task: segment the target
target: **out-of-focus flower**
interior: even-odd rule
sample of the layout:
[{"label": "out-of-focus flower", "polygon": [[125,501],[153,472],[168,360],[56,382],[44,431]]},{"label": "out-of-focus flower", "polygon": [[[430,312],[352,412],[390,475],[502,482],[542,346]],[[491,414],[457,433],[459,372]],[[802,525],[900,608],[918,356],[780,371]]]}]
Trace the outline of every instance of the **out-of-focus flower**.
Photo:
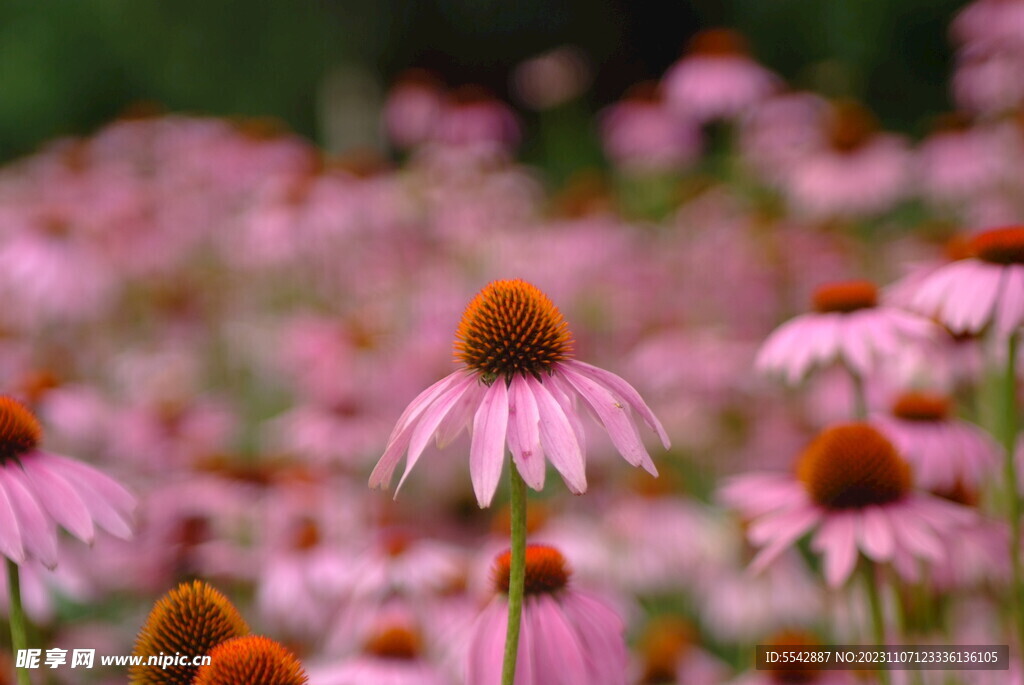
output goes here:
[{"label": "out-of-focus flower", "polygon": [[952,400],[948,396],[923,392],[909,392],[899,396],[893,404],[891,414],[874,416],[872,420],[893,442],[898,450],[912,466],[915,483],[922,489],[954,500],[972,503],[999,466],[999,446],[982,428],[951,416]]},{"label": "out-of-focus flower", "polygon": [[516,94],[523,104],[535,110],[543,110],[556,107],[576,98],[586,90],[592,78],[591,69],[585,54],[577,48],[570,46],[563,46],[533,57],[519,64],[513,72],[512,81]]},{"label": "out-of-focus flower", "polygon": [[966,333],[975,334],[992,325],[999,336],[1008,336],[1024,324],[1024,225],[983,231],[973,236],[968,245],[969,258],[958,260],[938,269],[921,279],[910,302],[912,307],[926,315],[935,317],[955,334]]},{"label": "out-of-focus flower", "polygon": [[947,557],[944,541],[977,518],[970,509],[914,490],[910,466],[897,452],[893,444],[868,423],[837,424],[821,432],[803,452],[797,464],[795,476],[784,474],[751,474],[734,478],[722,491],[723,500],[751,520],[747,538],[761,549],[750,568],[761,570],[808,532],[815,531],[811,543],[812,549],[823,555],[824,577],[831,587],[841,586],[851,574],[861,553],[878,563],[890,562],[904,576],[915,579],[919,572],[918,560],[937,562]]},{"label": "out-of-focus flower", "polygon": [[1024,47],[1024,3],[1019,0],[976,0],[962,9],[953,20],[950,26],[950,34],[954,41],[961,44],[989,44]]},{"label": "out-of-focus flower", "polygon": [[861,105],[851,102],[840,102],[833,106],[823,119],[824,131],[819,145],[809,150],[784,171],[782,187],[795,211],[815,217],[822,217],[876,214],[890,209],[907,195],[911,188],[912,155],[905,141],[896,136],[877,132],[873,116]]},{"label": "out-of-focus flower", "polygon": [[814,293],[815,312],[801,315],[780,326],[767,338],[758,353],[756,364],[760,371],[780,376],[790,384],[798,383],[814,368],[841,362],[861,377],[869,375],[889,357],[896,355],[907,344],[918,344],[930,341],[938,331],[931,322],[913,314],[879,304],[877,286],[867,281],[846,281],[821,285]]},{"label": "out-of-focus flower", "polygon": [[0,397],[0,553],[19,564],[32,557],[52,569],[57,563],[58,525],[91,545],[97,525],[117,537],[127,538],[132,535],[132,512],[135,506],[135,498],[116,481],[83,463],[38,449],[43,431],[35,416],[22,403],[10,397]]},{"label": "out-of-focus flower", "polygon": [[[596,685],[621,685],[626,678],[627,656],[623,634],[624,626],[618,615],[601,601],[569,584],[571,572],[563,555],[551,546],[527,546],[525,592],[515,680],[518,685],[554,685],[567,682],[584,682]],[[470,683],[500,683],[508,613],[507,596],[509,577],[510,552],[496,559],[493,572],[495,595],[480,615],[472,629],[469,643],[466,681]]]},{"label": "out-of-focus flower", "polygon": [[782,175],[805,154],[820,146],[821,140],[820,124],[827,110],[827,102],[819,96],[803,92],[781,93],[767,99],[748,111],[740,121],[739,140],[741,154],[761,176],[774,185],[780,183]]},{"label": "out-of-focus flower", "polygon": [[602,143],[606,154],[616,166],[630,173],[655,173],[681,170],[695,162],[700,152],[701,143],[699,130],[692,120],[669,109],[656,85],[652,83],[634,86],[623,99],[609,107],[601,116]]},{"label": "out-of-focus flower", "polygon": [[452,681],[443,671],[429,660],[423,636],[410,616],[402,616],[390,610],[376,620],[363,641],[360,653],[332,665],[327,665],[310,670],[312,681],[318,685],[447,685]]},{"label": "out-of-focus flower", "polygon": [[442,109],[444,95],[441,85],[433,75],[423,70],[411,70],[401,75],[389,91],[384,105],[383,120],[387,135],[399,148],[408,149],[428,141],[433,133]]},{"label": "out-of-focus flower", "polygon": [[638,678],[630,681],[643,685],[655,685],[671,683],[684,683],[690,685],[715,685],[722,682],[729,670],[726,664],[702,649],[696,639],[695,629],[684,621],[672,615],[665,615],[654,618],[646,625],[639,642],[641,661]]},{"label": "out-of-focus flower", "polygon": [[940,118],[933,133],[923,142],[918,151],[919,171],[923,192],[933,204],[940,206],[962,204],[977,193],[986,191],[997,186],[1012,166],[1012,162],[992,131],[978,127],[972,127],[969,118],[955,113]]},{"label": "out-of-focus flower", "polygon": [[686,55],[670,67],[662,79],[667,100],[673,108],[702,122],[722,118],[732,118],[766,97],[781,84],[778,78],[751,58],[744,38],[733,29],[717,28],[699,32],[691,40]]},{"label": "out-of-focus flower", "polygon": [[1010,111],[1024,103],[1024,81],[1018,77],[1024,67],[1024,46],[1005,47],[976,44],[967,47],[958,52],[956,59],[956,69],[953,76],[952,89],[957,105],[967,111],[981,115],[999,115]]},{"label": "out-of-focus flower", "polygon": [[499,100],[482,88],[474,86],[465,86],[451,92],[439,115],[438,123],[432,139],[445,145],[460,146],[505,152],[513,150],[521,138],[520,124],[513,110],[505,103]]},{"label": "out-of-focus flower", "polygon": [[[811,685],[852,685],[858,681],[848,671],[828,670],[802,667],[798,662],[787,665],[776,665],[768,671],[760,669],[740,676],[734,680],[727,681],[728,685],[784,685],[790,683],[805,683]],[[759,644],[776,646],[786,649],[811,651],[822,646],[821,640],[816,636],[808,632],[789,629],[758,639]]]},{"label": "out-of-focus flower", "polygon": [[403,482],[433,436],[440,447],[450,442],[473,421],[470,466],[476,496],[481,507],[489,506],[501,476],[506,441],[518,471],[534,490],[543,489],[546,469],[544,455],[550,459],[572,492],[580,494],[586,491],[584,436],[582,424],[574,405],[575,398],[581,398],[609,432],[612,441],[628,463],[658,474],[641,440],[630,410],[639,414],[669,448],[668,439],[660,423],[635,390],[621,378],[605,370],[571,359],[572,339],[568,325],[555,305],[536,287],[519,279],[489,283],[468,305],[456,334],[455,356],[466,365],[428,388],[409,405],[397,424],[384,453],[370,477],[371,488],[387,485],[403,453],[409,451]]}]

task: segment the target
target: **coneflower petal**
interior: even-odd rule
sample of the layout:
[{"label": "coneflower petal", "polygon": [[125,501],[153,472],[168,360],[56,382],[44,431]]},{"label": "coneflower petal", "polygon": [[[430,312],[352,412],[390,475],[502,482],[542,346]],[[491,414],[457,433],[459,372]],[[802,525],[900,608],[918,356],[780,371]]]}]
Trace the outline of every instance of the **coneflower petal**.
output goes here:
[{"label": "coneflower petal", "polygon": [[504,380],[499,378],[491,386],[485,394],[479,408],[474,417],[470,456],[470,471],[475,493],[481,507],[489,506],[500,479],[504,461],[504,452],[509,411],[508,390]]},{"label": "coneflower petal", "polygon": [[643,444],[636,427],[628,413],[628,408],[605,387],[591,379],[576,373],[570,369],[563,369],[563,374],[595,412],[607,430],[613,443],[629,464],[636,466],[641,466],[653,475],[657,476],[657,470]]},{"label": "coneflower petal", "polygon": [[2,483],[0,483],[0,553],[20,565],[25,559],[25,553],[22,541],[21,527],[13,505],[8,496]]},{"label": "coneflower petal", "polygon": [[55,568],[57,561],[57,536],[56,525],[52,519],[43,509],[33,494],[33,489],[24,480],[24,473],[19,469],[0,469],[0,481],[14,508],[23,532],[22,539],[28,553],[38,559],[48,568]]},{"label": "coneflower petal", "polygon": [[410,437],[407,460],[404,472],[396,490],[396,496],[413,468],[432,438],[441,422],[457,403],[464,393],[468,391],[476,381],[471,375],[464,375],[461,379],[446,390],[430,404],[422,414],[415,426]]},{"label": "coneflower petal", "polygon": [[584,376],[588,377],[610,389],[614,393],[623,399],[633,410],[637,412],[647,425],[656,432],[665,449],[670,449],[670,441],[667,434],[662,425],[637,391],[626,381],[614,373],[577,360],[569,360],[561,363],[564,366],[568,366]]},{"label": "coneflower petal", "polygon": [[518,374],[511,380],[509,404],[510,412],[508,432],[508,443],[514,462],[528,485],[535,490],[543,490],[546,471],[544,455],[540,440],[539,415],[536,400],[525,378]]},{"label": "coneflower petal", "polygon": [[91,544],[95,536],[95,528],[88,509],[78,492],[62,476],[51,469],[40,458],[24,459],[21,466],[34,487],[39,503],[54,520],[80,540]]},{"label": "coneflower petal", "polygon": [[582,494],[587,489],[584,458],[574,431],[562,407],[542,383],[530,377],[527,381],[537,402],[541,443],[547,456],[563,478],[571,491],[575,494]]}]

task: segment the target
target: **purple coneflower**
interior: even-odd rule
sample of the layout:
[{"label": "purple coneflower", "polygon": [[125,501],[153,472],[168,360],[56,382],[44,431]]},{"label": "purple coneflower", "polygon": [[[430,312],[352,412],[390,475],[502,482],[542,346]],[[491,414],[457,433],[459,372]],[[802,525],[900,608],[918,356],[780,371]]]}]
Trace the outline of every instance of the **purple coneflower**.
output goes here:
[{"label": "purple coneflower", "polygon": [[879,304],[877,287],[869,281],[844,281],[821,285],[813,295],[814,312],[798,316],[779,327],[766,339],[758,354],[756,364],[761,371],[779,375],[791,384],[799,382],[813,368],[841,362],[853,373],[862,378],[878,368],[879,364],[896,354],[909,343],[928,341],[936,331],[932,323],[918,316]]},{"label": "purple coneflower", "polygon": [[717,28],[699,32],[690,41],[687,54],[669,68],[663,79],[667,99],[671,105],[701,121],[734,117],[772,93],[780,84],[778,77],[760,65],[750,57],[744,37],[732,29]]},{"label": "purple coneflower", "polygon": [[135,505],[134,497],[114,480],[85,464],[38,449],[43,430],[32,412],[16,399],[4,396],[0,398],[0,553],[19,565],[33,557],[52,569],[57,563],[58,524],[86,543],[94,541],[96,525],[119,537],[131,537],[131,513]]},{"label": "purple coneflower", "polygon": [[796,465],[796,477],[780,474],[752,474],[735,478],[723,491],[724,500],[752,520],[747,537],[761,549],[751,567],[759,571],[808,532],[815,530],[811,548],[823,555],[824,576],[830,586],[841,586],[854,570],[860,552],[876,563],[890,562],[904,575],[912,577],[917,573],[917,560],[940,561],[946,556],[942,540],[976,518],[969,509],[927,494],[913,491],[911,469],[890,441],[868,423],[837,424],[821,432],[802,453]]},{"label": "purple coneflower", "polygon": [[921,280],[911,301],[911,306],[927,315],[934,316],[956,334],[977,333],[991,324],[999,336],[1009,335],[1024,324],[1024,225],[985,230],[973,236],[968,245],[969,258],[958,260],[938,269]]},{"label": "purple coneflower", "polygon": [[[627,656],[623,634],[624,626],[618,615],[601,601],[568,585],[571,572],[563,555],[553,547],[533,545],[526,550],[526,587],[515,681],[516,685],[557,685],[562,683],[583,682],[595,685],[620,685],[626,681]],[[498,556],[493,569],[493,579],[496,595],[477,619],[468,648],[467,683],[497,683],[501,681],[503,648],[509,610],[505,595],[509,591],[510,573],[510,552]]]},{"label": "purple coneflower", "polygon": [[409,452],[399,489],[433,436],[440,447],[450,442],[472,422],[470,469],[475,492],[481,507],[489,507],[502,472],[506,442],[519,473],[532,489],[542,490],[545,478],[545,454],[575,495],[586,491],[583,426],[574,405],[579,396],[606,428],[615,447],[629,463],[656,475],[657,471],[642,442],[631,412],[636,412],[658,434],[667,449],[670,444],[663,427],[633,387],[613,373],[572,359],[572,337],[566,321],[552,302],[537,287],[518,279],[491,282],[469,303],[456,333],[455,356],[466,366],[437,382],[415,398],[399,419],[385,451],[370,477],[371,488],[387,486],[403,453]]},{"label": "purple coneflower", "polygon": [[950,398],[940,394],[921,392],[911,392],[900,395],[894,403],[890,414],[873,417],[872,423],[882,430],[912,466],[916,485],[922,489],[947,498],[967,503],[976,498],[977,493],[998,470],[1000,446],[982,428],[951,416],[952,403]]}]

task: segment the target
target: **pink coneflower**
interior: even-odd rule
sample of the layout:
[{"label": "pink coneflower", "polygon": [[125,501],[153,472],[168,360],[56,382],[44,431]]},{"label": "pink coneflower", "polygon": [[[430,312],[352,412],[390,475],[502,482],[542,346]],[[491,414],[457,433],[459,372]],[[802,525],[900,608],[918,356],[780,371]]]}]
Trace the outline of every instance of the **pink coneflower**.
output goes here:
[{"label": "pink coneflower", "polygon": [[952,80],[953,95],[958,106],[973,113],[984,115],[997,115],[1010,112],[1024,103],[1024,82],[1018,77],[1024,65],[1024,46],[1005,47],[988,44],[972,44],[957,52],[956,65]]},{"label": "pink coneflower", "polygon": [[879,304],[877,287],[869,281],[844,281],[821,285],[812,296],[815,312],[798,316],[776,329],[766,340],[758,353],[756,364],[759,370],[780,376],[790,383],[797,383],[813,368],[841,362],[861,378],[870,374],[887,358],[897,354],[906,344],[926,342],[934,335],[935,329],[932,323],[913,314]]},{"label": "pink coneflower", "polygon": [[384,104],[383,121],[386,132],[395,145],[402,149],[408,149],[428,141],[434,130],[443,105],[443,90],[441,85],[431,73],[416,69],[402,74],[391,88]]},{"label": "pink coneflower", "polygon": [[589,85],[592,79],[592,69],[585,53],[573,46],[562,46],[533,57],[519,64],[514,71],[512,81],[515,92],[521,102],[533,110],[544,110],[557,107],[578,97]]},{"label": "pink coneflower", "polygon": [[918,151],[918,170],[921,177],[922,190],[931,202],[943,206],[952,203],[961,203],[978,193],[995,187],[1013,166],[1012,158],[991,130],[971,126],[970,118],[958,113],[942,116],[936,123],[934,131],[921,145]]},{"label": "pink coneflower", "polygon": [[[569,682],[584,682],[596,685],[621,685],[626,679],[627,657],[623,634],[624,626],[618,615],[598,599],[569,586],[571,572],[563,555],[552,547],[533,545],[526,549],[526,586],[515,679],[516,685],[552,685]],[[493,571],[494,597],[482,612],[473,628],[468,647],[467,683],[501,683],[502,656],[504,648],[508,607],[505,595],[508,591],[510,571],[510,553],[497,557]]]},{"label": "pink coneflower", "polygon": [[1024,225],[987,230],[974,235],[969,242],[968,250],[971,257],[953,262],[935,271],[921,280],[911,301],[912,307],[924,314],[935,317],[955,334],[968,333],[975,334],[991,325],[999,336],[1007,336],[1024,324]]},{"label": "pink coneflower", "polygon": [[955,17],[950,26],[950,34],[954,41],[963,44],[995,44],[1003,46],[1013,46],[1024,47],[1024,3],[1020,0],[977,0],[968,5]]},{"label": "pink coneflower", "polygon": [[603,147],[606,155],[618,167],[628,172],[664,172],[682,169],[694,163],[699,156],[701,147],[700,132],[693,121],[670,110],[654,84],[640,84],[631,89],[621,101],[612,105],[602,113],[600,122]]},{"label": "pink coneflower", "polygon": [[428,660],[423,637],[411,616],[397,616],[394,612],[390,612],[378,620],[362,641],[361,653],[336,664],[311,670],[313,682],[323,685],[445,685],[452,680],[437,666]]},{"label": "pink coneflower", "polygon": [[874,417],[871,421],[891,439],[898,450],[912,466],[916,485],[930,492],[960,501],[966,499],[959,494],[967,492],[977,493],[995,473],[999,463],[999,446],[984,430],[975,425],[951,416],[952,402],[948,396],[933,393],[911,392],[900,395],[892,406],[891,414]]},{"label": "pink coneflower", "polygon": [[518,143],[521,137],[520,124],[513,110],[486,90],[477,86],[464,86],[452,92],[440,113],[433,137],[436,141],[450,145],[478,147],[506,152],[511,151]]},{"label": "pink coneflower", "polygon": [[735,116],[770,94],[780,83],[778,78],[751,58],[744,37],[730,29],[718,28],[701,31],[691,39],[687,54],[672,66],[663,77],[663,83],[668,101],[673,107],[702,121]]},{"label": "pink coneflower", "polygon": [[807,533],[814,531],[811,548],[823,555],[824,578],[832,588],[842,585],[852,573],[860,552],[877,563],[892,562],[899,572],[909,573],[916,568],[916,560],[939,561],[946,557],[942,540],[976,519],[970,509],[933,496],[912,491],[911,468],[888,439],[867,423],[837,424],[821,432],[806,448],[797,462],[795,478],[787,474],[754,474],[738,477],[725,487],[722,499],[752,520],[747,538],[761,549],[751,565],[754,570],[762,569]]},{"label": "pink coneflower", "polygon": [[874,117],[862,106],[853,102],[840,102],[833,106],[822,122],[824,129],[821,143],[816,149],[810,150],[785,170],[783,185],[791,203],[798,212],[812,216],[870,215],[886,211],[906,196],[910,189],[912,158],[909,148],[903,139],[893,135],[878,133]]},{"label": "pink coneflower", "polygon": [[411,403],[398,421],[385,451],[370,477],[371,488],[387,485],[403,453],[409,452],[399,489],[433,436],[441,447],[451,441],[472,421],[470,467],[475,493],[481,507],[489,506],[502,472],[506,442],[516,466],[526,483],[536,490],[544,488],[546,455],[575,495],[586,491],[584,432],[574,402],[579,396],[606,428],[615,447],[629,463],[656,475],[657,471],[642,442],[631,412],[636,412],[658,434],[667,450],[669,442],[663,427],[633,387],[613,373],[572,359],[572,336],[560,311],[538,288],[521,280],[506,280],[489,283],[468,305],[456,333],[455,356],[466,365],[428,388]]},{"label": "pink coneflower", "polygon": [[132,535],[131,513],[135,505],[134,497],[114,480],[86,465],[68,458],[46,452],[38,448],[43,431],[35,417],[24,405],[10,397],[0,397],[0,553],[19,565],[29,558],[35,558],[51,569],[57,565],[58,524],[83,542],[93,542],[97,525],[118,537],[126,538]]}]

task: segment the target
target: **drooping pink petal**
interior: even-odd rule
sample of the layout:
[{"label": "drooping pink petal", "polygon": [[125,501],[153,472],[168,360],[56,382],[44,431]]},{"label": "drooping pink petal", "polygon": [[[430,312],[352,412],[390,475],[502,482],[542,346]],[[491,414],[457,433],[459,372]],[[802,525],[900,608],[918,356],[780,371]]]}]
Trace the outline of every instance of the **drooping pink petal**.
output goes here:
[{"label": "drooping pink petal", "polygon": [[510,389],[509,410],[508,443],[515,464],[527,484],[535,490],[539,491],[543,489],[546,471],[544,455],[540,441],[539,415],[536,400],[525,378],[518,374],[512,378]]},{"label": "drooping pink petal", "polygon": [[[507,609],[503,605],[505,601],[503,597],[494,597],[481,613],[474,624],[467,648],[467,664],[466,683],[500,683],[501,677],[503,650],[507,627]],[[517,661],[517,676],[519,670]]]},{"label": "drooping pink petal", "polygon": [[93,520],[87,507],[76,490],[59,474],[46,466],[45,461],[29,457],[21,461],[23,471],[27,476],[35,491],[37,500],[53,519],[80,540],[91,544],[95,535]]},{"label": "drooping pink petal", "polygon": [[608,432],[612,442],[629,464],[636,466],[641,466],[651,474],[657,476],[657,470],[643,444],[625,405],[602,385],[589,378],[579,374],[568,367],[562,370],[564,376],[580,395],[593,409]]},{"label": "drooping pink petal", "polygon": [[859,534],[860,547],[870,559],[880,562],[888,561],[893,555],[895,543],[894,534],[889,525],[888,519],[877,506],[867,506],[862,510],[859,519]]},{"label": "drooping pink petal", "polygon": [[813,540],[812,547],[822,552],[824,557],[824,575],[829,586],[838,587],[849,577],[857,560],[856,527],[855,514],[848,512],[832,513],[824,522]]},{"label": "drooping pink petal", "polygon": [[537,629],[539,639],[535,640],[532,646],[538,674],[557,672],[562,673],[564,685],[588,685],[587,672],[584,660],[583,648],[576,636],[573,626],[569,624],[559,603],[550,595],[543,594],[528,600],[532,605],[531,626]]},{"label": "drooping pink petal", "polygon": [[602,602],[581,591],[575,591],[566,595],[562,602],[562,608],[570,623],[578,627],[577,637],[583,648],[583,655],[589,664],[588,672],[598,679],[597,683],[612,685],[623,682],[628,661],[624,635],[624,625],[621,618],[610,608]]},{"label": "drooping pink petal", "polygon": [[[576,394],[568,383],[557,374],[553,374],[545,379],[545,386],[562,409],[572,427],[582,455],[586,455],[586,431],[579,413],[576,408]],[[592,413],[588,406],[586,411]],[[600,422],[595,418],[595,422]]]},{"label": "drooping pink petal", "polygon": [[[819,511],[812,507],[804,507],[791,512],[766,517],[758,522],[762,526],[759,534],[768,544],[762,548],[752,561],[749,568],[750,573],[755,574],[759,573],[769,566],[781,553],[788,549],[801,537],[820,521],[821,515]],[[775,528],[775,522],[781,518],[783,525],[782,529]]]},{"label": "drooping pink petal", "polygon": [[25,553],[22,538],[21,526],[14,507],[7,494],[2,481],[0,481],[0,553],[18,564],[24,563]]},{"label": "drooping pink petal", "polygon": [[442,393],[458,380],[466,376],[461,370],[453,373],[438,381],[419,394],[406,408],[393,429],[384,452],[370,475],[369,484],[371,488],[385,487],[390,481],[396,467],[409,444],[416,418]]},{"label": "drooping pink petal", "polygon": [[562,364],[576,371],[581,375],[588,377],[607,388],[624,400],[633,410],[637,412],[649,427],[656,432],[665,449],[670,449],[670,441],[667,434],[662,425],[637,391],[627,382],[615,374],[603,369],[575,360],[570,360],[562,363]]},{"label": "drooping pink petal", "polygon": [[1017,265],[1011,265],[1004,268],[1005,277],[1001,286],[1000,296],[996,308],[994,321],[996,329],[1001,336],[1007,336],[1021,327],[1024,322],[1024,267]]},{"label": "drooping pink petal", "polygon": [[474,377],[465,375],[441,394],[422,414],[412,431],[409,441],[407,460],[403,474],[396,489],[396,497],[408,476],[432,438],[440,423],[456,404],[463,394],[469,390],[476,381]]},{"label": "drooping pink petal", "polygon": [[560,405],[542,383],[531,377],[526,379],[537,402],[541,443],[545,453],[565,481],[571,492],[578,494],[585,492],[587,487],[584,457],[573,430],[565,413]]},{"label": "drooping pink petal", "polygon": [[106,531],[125,540],[132,536],[132,513],[136,505],[135,497],[116,481],[90,466],[62,456],[47,453],[44,458],[53,464],[55,469],[67,475],[68,481],[78,492],[94,520]]},{"label": "drooping pink petal", "polygon": [[485,394],[473,421],[473,431],[470,452],[470,471],[475,493],[480,507],[489,506],[499,482],[504,462],[504,453],[509,410],[507,385],[502,378],[495,380]]},{"label": "drooping pink petal", "polygon": [[487,388],[480,383],[475,383],[469,390],[465,392],[438,427],[435,436],[435,444],[440,450],[448,446],[465,430],[469,429],[473,417]]},{"label": "drooping pink petal", "polygon": [[49,568],[54,568],[57,563],[57,533],[55,524],[34,497],[32,487],[25,481],[26,477],[21,469],[13,468],[9,469],[0,469],[0,483],[7,495],[15,511],[22,533],[22,539],[27,552]]}]

